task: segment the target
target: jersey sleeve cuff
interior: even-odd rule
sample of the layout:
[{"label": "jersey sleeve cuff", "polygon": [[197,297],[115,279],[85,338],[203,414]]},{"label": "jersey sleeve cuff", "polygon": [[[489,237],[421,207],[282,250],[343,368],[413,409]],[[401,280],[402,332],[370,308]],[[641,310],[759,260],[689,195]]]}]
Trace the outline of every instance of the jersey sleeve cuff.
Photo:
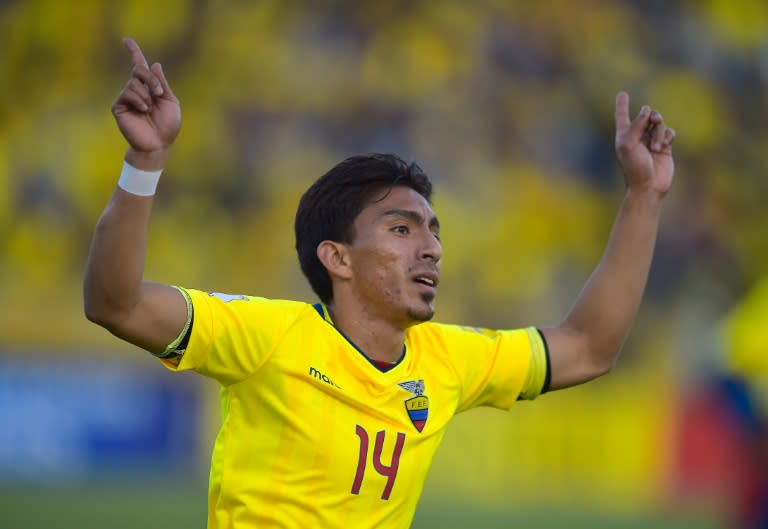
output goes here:
[{"label": "jersey sleeve cuff", "polygon": [[528,373],[519,396],[520,400],[532,400],[536,398],[545,390],[548,384],[549,372],[549,366],[546,343],[538,330],[534,326],[526,329],[528,339],[530,346],[530,352],[531,358]]},{"label": "jersey sleeve cuff", "polygon": [[178,361],[184,353],[188,342],[187,336],[190,331],[193,317],[193,306],[191,298],[187,291],[180,287],[174,286],[181,294],[184,298],[187,306],[187,317],[185,325],[177,337],[167,346],[163,352],[155,355],[159,358],[170,361]]}]

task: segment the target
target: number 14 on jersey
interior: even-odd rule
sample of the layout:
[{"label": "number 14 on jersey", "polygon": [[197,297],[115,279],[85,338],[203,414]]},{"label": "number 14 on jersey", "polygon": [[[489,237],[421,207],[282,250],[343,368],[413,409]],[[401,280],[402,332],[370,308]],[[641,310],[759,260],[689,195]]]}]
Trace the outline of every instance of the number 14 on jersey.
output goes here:
[{"label": "number 14 on jersey", "polygon": [[[382,476],[386,477],[387,481],[381,496],[381,500],[388,500],[395,482],[399,466],[400,457],[405,443],[405,433],[399,432],[398,431],[392,456],[389,464],[387,465],[382,462],[382,453],[385,437],[385,431],[383,430],[376,433],[372,457],[372,461],[375,471]],[[355,430],[360,443],[356,473],[351,490],[351,494],[359,494],[364,478],[367,466],[369,447],[369,435],[365,428],[357,424]]]}]

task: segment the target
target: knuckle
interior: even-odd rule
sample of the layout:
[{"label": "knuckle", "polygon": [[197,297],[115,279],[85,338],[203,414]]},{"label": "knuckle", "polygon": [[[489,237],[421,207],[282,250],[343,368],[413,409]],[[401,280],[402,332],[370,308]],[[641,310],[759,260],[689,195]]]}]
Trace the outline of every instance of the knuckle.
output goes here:
[{"label": "knuckle", "polygon": [[128,89],[138,93],[139,94],[143,94],[146,89],[144,84],[141,80],[134,78],[131,83]]}]

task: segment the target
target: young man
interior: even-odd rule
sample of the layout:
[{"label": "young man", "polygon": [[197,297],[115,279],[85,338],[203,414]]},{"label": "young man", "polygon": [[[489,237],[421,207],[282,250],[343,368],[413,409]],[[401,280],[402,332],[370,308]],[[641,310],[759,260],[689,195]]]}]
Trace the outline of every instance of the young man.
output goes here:
[{"label": "young man", "polygon": [[628,186],[606,252],[564,322],[551,328],[495,331],[431,323],[441,264],[440,225],[430,204],[431,184],[420,168],[391,155],[356,156],[343,161],[314,183],[301,199],[296,218],[296,244],[301,267],[322,303],[312,304],[204,292],[147,282],[142,279],[150,212],[157,179],[180,127],[180,107],[158,63],[149,66],[135,41],[125,39],[134,64],[132,76],[112,107],[117,124],[130,146],[117,188],[96,227],[85,275],[84,290],[86,316],[121,338],[157,355],[170,370],[193,370],[220,381],[224,418],[213,450],[209,498],[209,527],[409,527],[433,455],[452,415],[479,405],[509,408],[517,399],[532,399],[543,391],[564,388],[596,378],[612,369],[639,305],[652,256],[662,201],[673,180],[671,146],[674,136],[657,113],[646,107],[630,122],[626,93],[616,97],[616,149]]}]

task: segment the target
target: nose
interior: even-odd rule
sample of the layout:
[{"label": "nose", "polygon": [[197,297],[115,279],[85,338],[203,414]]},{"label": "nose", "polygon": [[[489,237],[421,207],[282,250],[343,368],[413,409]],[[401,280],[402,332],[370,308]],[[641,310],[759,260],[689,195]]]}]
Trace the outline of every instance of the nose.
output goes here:
[{"label": "nose", "polygon": [[442,245],[436,236],[429,230],[425,237],[425,240],[420,253],[420,258],[424,260],[428,260],[436,263],[440,261],[442,254]]}]

